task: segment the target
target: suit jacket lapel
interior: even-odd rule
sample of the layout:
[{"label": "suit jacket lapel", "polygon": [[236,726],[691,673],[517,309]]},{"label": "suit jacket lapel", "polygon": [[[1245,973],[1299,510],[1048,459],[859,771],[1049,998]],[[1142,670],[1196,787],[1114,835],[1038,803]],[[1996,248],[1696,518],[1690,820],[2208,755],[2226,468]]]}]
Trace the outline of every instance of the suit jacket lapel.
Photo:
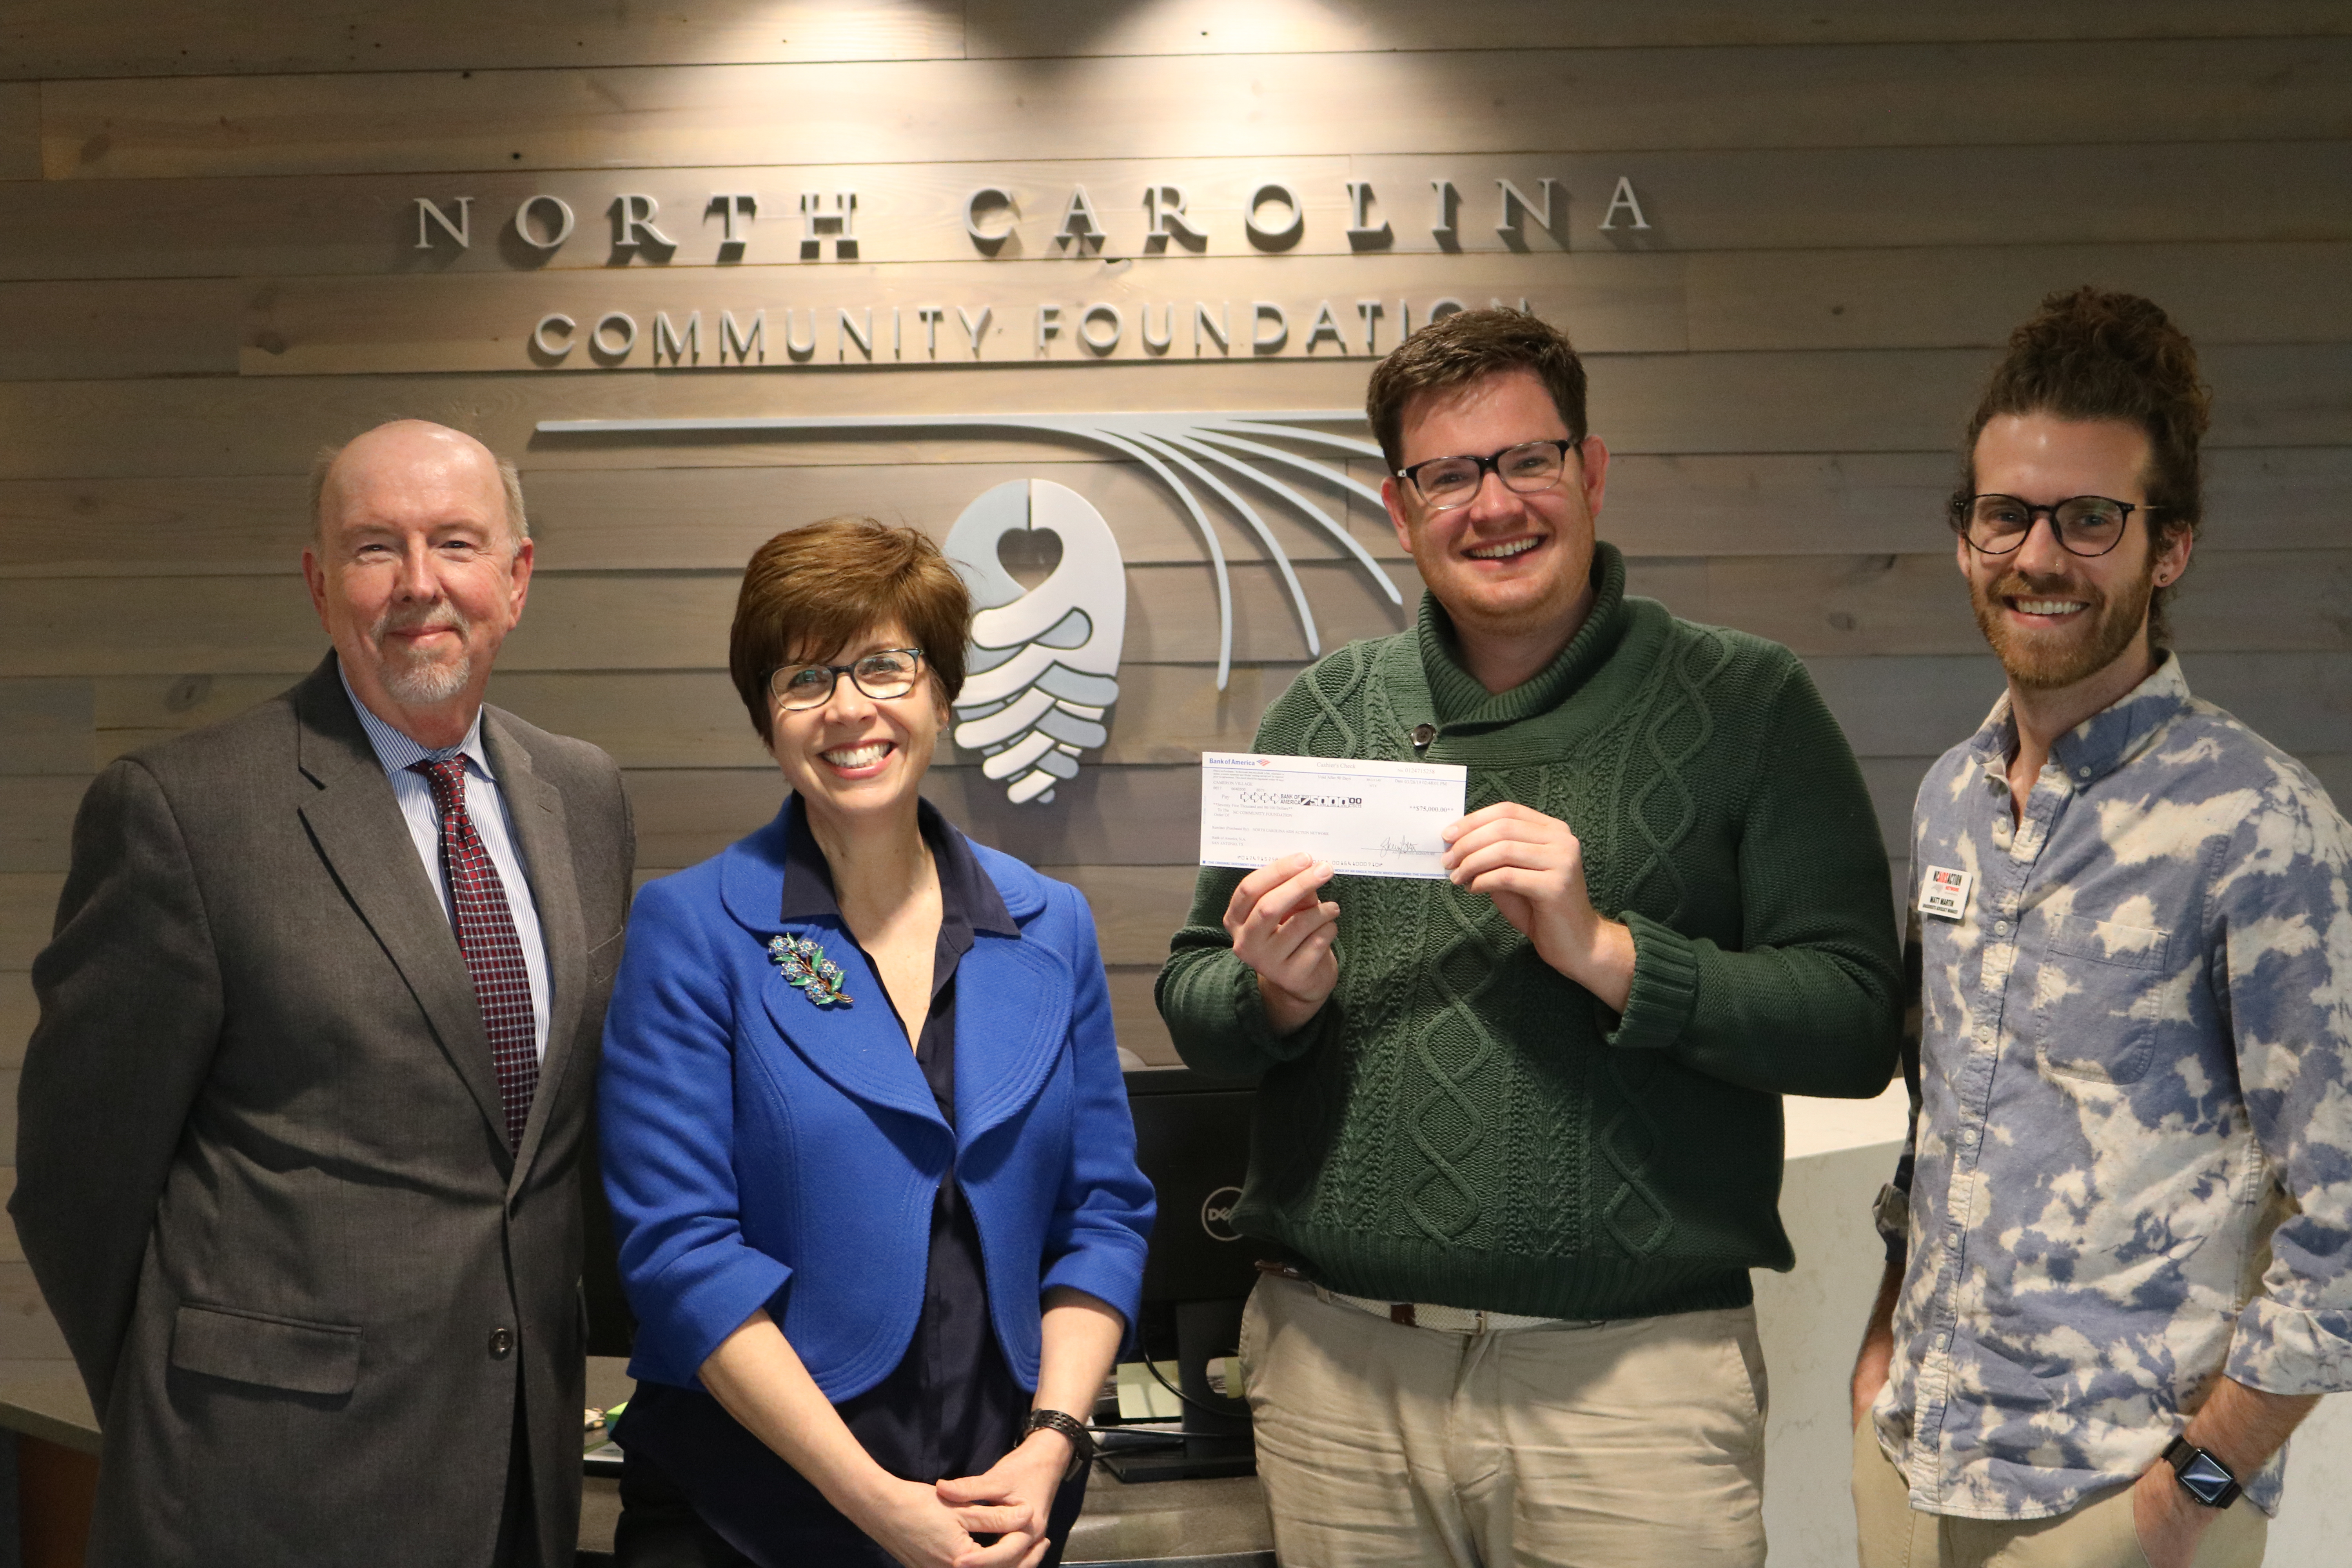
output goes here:
[{"label": "suit jacket lapel", "polygon": [[983,932],[961,960],[956,977],[955,1058],[958,1144],[965,1148],[1023,1109],[1038,1095],[1057,1058],[1069,1026],[1074,986],[1066,963],[1041,943]]},{"label": "suit jacket lapel", "polygon": [[420,861],[389,781],[343,691],[331,657],[295,690],[299,764],[320,792],[301,807],[301,816],[337,879],[411,989],[450,1062],[477,1101],[502,1154],[505,1149],[504,1113],[478,1000],[446,913]]},{"label": "suit jacket lapel", "polygon": [[544,942],[549,984],[549,1025],[539,1084],[516,1158],[511,1181],[520,1184],[532,1163],[563,1076],[572,1064],[584,1000],[587,942],[576,888],[566,818],[560,792],[536,775],[528,752],[511,735],[498,710],[484,709],[484,743],[517,838]]},{"label": "suit jacket lapel", "polygon": [[842,971],[849,1004],[818,1006],[769,963],[761,993],[772,1022],[786,1043],[842,1092],[867,1104],[916,1117],[946,1131],[946,1126],[884,988],[846,933],[824,925],[803,926],[795,922],[793,934],[813,936]]}]

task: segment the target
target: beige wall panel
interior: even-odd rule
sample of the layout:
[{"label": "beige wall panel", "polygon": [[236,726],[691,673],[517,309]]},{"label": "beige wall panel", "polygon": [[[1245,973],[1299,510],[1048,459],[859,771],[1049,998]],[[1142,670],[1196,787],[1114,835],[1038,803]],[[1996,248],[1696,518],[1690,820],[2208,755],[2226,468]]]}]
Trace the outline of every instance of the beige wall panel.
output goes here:
[{"label": "beige wall panel", "polygon": [[[1201,304],[1246,339],[1254,300],[1270,300],[1289,313],[1286,355],[1360,356],[1392,346],[1402,308],[1423,319],[1438,300],[1520,300],[1571,330],[1582,353],[1993,347],[2053,289],[2088,279],[2158,299],[2203,345],[2352,340],[2352,301],[2334,284],[2352,268],[2352,243],[2293,244],[1738,253],[1696,256],[1374,257],[1339,266],[1251,258],[1099,271],[1052,262],[919,267],[684,268],[603,274],[579,285],[535,275],[275,281],[256,287],[245,320],[239,364],[247,374],[716,366],[746,357],[723,324],[762,322],[756,361],[937,365],[1035,361],[1037,312],[1050,303],[1062,314],[1051,357],[1135,360],[1233,355],[1203,340],[1193,321]],[[577,324],[550,334],[563,351],[552,357],[531,344],[531,324],[559,311]],[[62,346],[27,356],[26,374],[69,374],[71,356]],[[1099,354],[1077,342],[1082,313],[1102,304],[1122,312],[1086,329],[1110,346]],[[990,325],[975,353],[955,313],[985,309]],[[1327,305],[1344,336],[1309,335]],[[594,342],[590,331],[610,311],[628,319]],[[869,337],[864,349],[838,320],[844,307]],[[1368,330],[1357,300],[1387,301]],[[1153,321],[1167,346],[1154,353],[1143,339]],[[2282,298],[2309,302],[2290,318],[2275,309]],[[942,321],[922,321],[925,308],[951,312]],[[656,321],[671,323],[665,354]]]},{"label": "beige wall panel", "polygon": [[[524,482],[540,545],[538,571],[726,569],[739,564],[781,525],[860,510],[942,538],[965,505],[992,485],[1034,475],[1075,488],[1111,519],[1129,563],[1205,560],[1195,528],[1156,479],[1136,466],[1090,459],[1083,449],[1038,447],[1020,463],[958,463],[960,443],[932,443],[903,462],[831,467],[526,469]],[[1955,476],[1955,457],[1937,452],[1841,455],[1615,456],[1600,532],[1635,556],[1914,552],[1943,542],[1943,507]],[[258,478],[0,481],[0,577],[270,574],[290,570],[303,542],[304,479],[291,475]],[[2344,497],[2352,493],[2352,447],[2215,450],[2207,458],[2208,517],[2200,552],[2333,547],[2345,538]],[[1338,549],[1327,533],[1266,508],[1264,513],[1292,560],[1332,559]],[[1384,559],[1402,558],[1385,514],[1353,497],[1346,521],[1354,539]],[[1338,515],[1336,490],[1300,478],[1296,486]],[[1238,558],[1254,552],[1226,520],[1221,536]],[[1357,475],[1377,484],[1376,466],[1363,463]]]},{"label": "beige wall panel", "polygon": [[2086,282],[2154,298],[2202,348],[2223,343],[2341,342],[2352,338],[2352,293],[2339,285],[2352,271],[2352,244],[2290,243],[2274,245],[2119,246],[1710,254],[1685,258],[1690,346],[1693,351],[1986,346],[1997,350],[2049,291]]},{"label": "beige wall panel", "polygon": [[1197,871],[1197,866],[1040,866],[1036,868],[1046,875],[1073,884],[1086,896],[1094,910],[1103,960],[1108,965],[1148,965],[1154,969],[1168,954],[1170,935],[1187,920]]},{"label": "beige wall panel", "polygon": [[0,180],[26,181],[40,179],[42,171],[40,153],[41,90],[37,82],[0,82]]},{"label": "beige wall panel", "polygon": [[2205,456],[2206,517],[2199,551],[2339,547],[2347,535],[2347,497],[2352,497],[2352,447],[2270,450],[2208,450]]},{"label": "beige wall panel", "polygon": [[[725,672],[711,669],[667,671],[625,670],[499,674],[492,682],[488,700],[543,728],[593,742],[627,767],[760,767],[769,761]],[[1111,737],[1104,749],[1086,753],[1087,763],[1187,763],[1206,749],[1246,750],[1265,703],[1286,688],[1300,665],[1238,666],[1224,691],[1215,689],[1213,670],[1206,666],[1128,663],[1118,672],[1121,698],[1108,722]],[[142,704],[146,724],[103,731],[101,745],[121,736],[170,733],[176,728],[161,703]],[[148,698],[173,683],[149,677],[106,683]],[[276,678],[250,678],[238,683],[258,699]],[[978,754],[958,752],[954,755],[976,763]]]},{"label": "beige wall panel", "polygon": [[[1466,252],[1499,255],[1494,179],[1510,176],[1532,195],[1542,174],[1557,177],[1555,235],[1528,233],[1530,246],[1564,238],[1574,249],[1675,250],[2146,243],[2352,240],[2352,193],[2340,141],[2006,147],[1794,149],[1416,156],[1118,160],[724,167],[337,176],[20,182],[5,192],[15,221],[0,227],[0,278],[247,277],[607,269],[616,261],[608,207],[623,189],[656,196],[676,268],[715,260],[719,224],[706,204],[713,190],[756,192],[761,203],[742,261],[764,264],[798,256],[800,192],[857,190],[864,258],[877,262],[978,259],[960,219],[962,199],[979,184],[1003,184],[1023,195],[1022,225],[999,258],[1047,253],[1071,185],[1084,183],[1110,237],[1108,254],[1178,275],[1190,252],[1143,253],[1139,191],[1146,183],[1180,183],[1197,206],[1214,190],[1285,179],[1308,205],[1303,235],[1287,258],[1350,254],[1342,181],[1370,181],[1399,252],[1431,250],[1429,178],[1454,179],[1465,200],[1456,220]],[[578,217],[574,236],[552,254],[525,253],[510,233],[514,208],[542,190],[568,201]],[[472,195],[472,247],[415,249],[418,196],[433,197],[449,212]],[[1652,229],[1598,231],[1601,207],[1620,174],[1633,179]],[[1237,224],[1205,218],[1211,252],[1252,255]],[[828,257],[802,266],[817,274],[845,265]]]},{"label": "beige wall panel", "polygon": [[[1189,866],[1198,863],[1198,768],[1190,764],[1171,767],[1084,766],[1076,778],[1060,784],[1053,803],[1015,806],[973,766],[933,766],[922,792],[971,837],[1033,864]],[[649,871],[696,864],[772,819],[784,795],[780,775],[772,768],[633,771],[625,775],[636,822],[639,868]]]},{"label": "beige wall panel", "polygon": [[0,339],[0,380],[32,380],[234,374],[237,370],[240,313],[251,289],[227,279],[174,279],[159,281],[0,282],[0,317],[10,328]]},{"label": "beige wall panel", "polygon": [[[1024,463],[968,464],[943,462],[777,469],[675,468],[616,472],[541,471],[524,474],[541,570],[740,567],[758,546],[782,529],[839,513],[862,513],[916,527],[942,542],[965,507],[996,485],[1031,478],[1049,479],[1083,495],[1109,520],[1128,564],[1206,561],[1198,529],[1163,484],[1138,464],[1079,460],[1086,448],[1066,448]],[[1370,504],[1293,471],[1281,477],[1376,554],[1395,559],[1402,555],[1384,512],[1373,519]],[[1341,549],[1330,533],[1283,509],[1262,503],[1259,511],[1292,561],[1337,558]],[[1246,559],[1259,549],[1221,505],[1207,498],[1227,551]]]},{"label": "beige wall panel", "polygon": [[[1546,319],[1573,323],[1584,353],[1677,352],[1685,347],[1682,257],[1374,256],[1340,266],[1250,258],[1115,268],[1039,260],[992,264],[646,269],[605,273],[278,280],[257,286],[245,320],[238,366],[247,375],[547,369],[572,373],[796,363],[950,369],[980,363],[1241,361],[1267,357],[1363,359],[1393,347],[1402,310],[1423,321],[1438,302],[1526,301]],[[533,341],[535,326],[559,312],[577,324],[547,332],[553,353]],[[1040,310],[1056,306],[1059,323],[1040,351]],[[1262,300],[1287,316],[1261,326],[1253,309]],[[1197,320],[1202,309],[1227,333],[1223,346]],[[1359,298],[1386,302],[1368,328]],[[986,324],[974,349],[965,318]],[[1112,310],[1087,326],[1084,316],[1100,305]],[[744,353],[756,322],[760,344]]]},{"label": "beige wall panel", "polygon": [[306,536],[307,479],[304,470],[270,477],[0,480],[0,576],[228,574],[240,574],[293,570]]},{"label": "beige wall panel", "polygon": [[[0,583],[0,671],[12,676],[300,673],[325,647],[307,599],[290,578],[211,578],[200,596],[171,579],[23,579]],[[1681,615],[1751,630],[1807,654],[1970,653],[1979,645],[1950,555],[1937,553],[1838,557],[1634,558],[1628,570],[1631,591],[1658,597]],[[508,672],[597,668],[624,649],[630,668],[720,668],[735,592],[732,577],[716,574],[649,577],[551,576],[535,585],[531,608],[500,656]],[[2193,650],[2326,651],[2352,646],[2341,609],[2352,597],[2352,551],[2218,552],[2199,562],[2175,610],[2179,647]],[[1205,567],[1131,568],[1126,658],[1132,663],[1204,663],[1218,655],[1213,581]],[[1355,637],[1385,635],[1411,624],[1417,591],[1391,606],[1352,564],[1305,562],[1297,568],[1327,652]],[[1244,662],[1293,661],[1307,657],[1300,625],[1271,567],[1249,563],[1233,565],[1235,657]],[[1404,591],[1415,584],[1408,567],[1389,568]]]},{"label": "beige wall panel", "polygon": [[1891,857],[1908,857],[1911,813],[1921,779],[1936,758],[1926,755],[1910,757],[1873,757],[1860,759],[1860,766],[1884,841]]},{"label": "beige wall panel", "polygon": [[49,941],[64,878],[62,873],[0,871],[0,972],[28,971],[35,954]]},{"label": "beige wall panel", "polygon": [[[1011,480],[1046,477],[1079,491],[1114,522],[1125,560],[1136,563],[1206,560],[1195,526],[1160,483],[1139,466],[1095,459],[1087,447],[1041,447],[1021,463],[961,464],[951,444],[924,454],[934,460],[834,467],[649,468],[620,471],[525,470],[524,481],[541,572],[738,567],[777,530],[842,512],[862,512],[916,526],[942,541],[963,509],[986,489]],[[226,479],[0,481],[0,576],[251,574],[291,570],[306,540],[306,479],[289,476]],[[1401,557],[1391,526],[1365,502],[1343,517],[1339,489],[1295,474],[1286,479],[1376,553]],[[1329,533],[1268,505],[1260,510],[1293,560],[1334,558],[1340,549]],[[1224,542],[1239,555],[1254,551],[1227,519]]]},{"label": "beige wall panel", "polygon": [[[541,673],[505,671],[494,678],[488,699],[543,728],[593,742],[627,768],[763,767],[769,763],[723,670],[566,670]],[[1285,689],[1301,665],[1236,666],[1223,693],[1206,666],[1127,664],[1120,669],[1121,702],[1108,722],[1110,740],[1101,751],[1087,752],[1087,763],[1191,763],[1203,749],[1246,750],[1265,704]],[[78,738],[82,754],[98,763],[187,731],[220,722],[286,689],[289,675],[114,677],[74,684],[96,694],[95,725],[86,723]]]},{"label": "beige wall panel", "polygon": [[1147,1067],[1175,1067],[1182,1064],[1153,998],[1160,964],[1155,963],[1116,967],[1106,970],[1114,1026],[1119,1046],[1138,1055]]},{"label": "beige wall panel", "polygon": [[93,766],[91,744],[95,718],[92,683],[83,679],[26,680],[0,679],[0,774],[88,774]]},{"label": "beige wall panel", "polygon": [[[1844,558],[1723,557],[1707,564],[1704,603],[1674,605],[1683,615],[1741,627],[1785,644],[1802,654],[1969,653],[1982,647],[1953,557],[1939,553]],[[2327,651],[2352,648],[2352,626],[2343,610],[2352,600],[2352,550],[2221,553],[2196,562],[2172,610],[2176,646],[2186,651]]]},{"label": "beige wall panel", "polygon": [[1417,0],[1373,0],[1341,5],[1213,0],[1126,8],[1066,0],[1042,5],[1033,0],[774,0],[760,5],[670,3],[655,11],[537,3],[486,6],[452,0],[288,8],[246,5],[195,6],[152,0],[94,8],[68,0],[19,0],[0,39],[0,77],[52,78],[390,70],[566,65],[612,65],[1098,54],[1223,54],[1457,47],[1463,39],[1510,36],[1536,46],[1599,47],[2296,35],[2345,32],[2345,12],[2330,0],[2242,0],[2223,9],[2205,0],[2164,0],[2122,7],[2105,1],[1930,7],[1854,0],[1788,11],[1734,0],[1671,7],[1624,0],[1565,7],[1538,0],[1478,0],[1437,10]]},{"label": "beige wall panel", "polygon": [[2352,20],[2327,0],[2289,0],[2216,7],[2208,0],[2161,0],[2125,6],[2092,0],[2047,5],[2013,0],[1937,7],[1854,0],[1787,7],[1726,0],[1661,5],[1647,0],[1586,0],[1566,6],[1550,0],[1470,0],[1436,7],[1420,0],[1354,0],[1313,5],[1289,0],[1187,0],[1124,8],[1081,0],[973,0],[965,6],[970,55],[1212,54],[1437,48],[1505,37],[1537,46],[1584,47],[1673,45],[1834,44],[1910,41],[2187,37],[2345,33]]},{"label": "beige wall panel", "polygon": [[[1887,657],[1818,655],[1806,659],[1813,679],[1859,756],[1937,755],[1976,731],[2005,686],[2000,668],[1982,648],[1948,656]],[[2181,655],[2183,671],[2193,691],[2230,710],[2271,742],[2299,757],[2352,754],[2352,653],[2200,652],[2192,650]]]},{"label": "beige wall panel", "polygon": [[[878,371],[752,370],[663,375],[242,378],[233,381],[0,383],[0,422],[13,436],[0,449],[0,479],[306,473],[315,447],[399,414],[432,417],[471,431],[537,468],[642,468],[654,461],[734,464],[894,462],[948,453],[963,462],[1023,460],[1037,442],[914,442],[898,436],[754,440],[692,435],[533,437],[533,422],[545,419],[988,411],[992,410],[1360,408],[1365,367],[1360,362],[1278,360],[1251,363],[1064,365],[1055,374],[993,365],[912,378]],[[1620,453],[1918,452],[1950,444],[1991,360],[1986,350],[1909,350],[1597,357],[1590,363],[1593,427]],[[2352,345],[2221,345],[2202,357],[2218,398],[2210,447],[2340,447],[2352,422]]]},{"label": "beige wall panel", "polygon": [[425,416],[464,429],[535,468],[641,468],[653,461],[740,465],[891,463],[926,460],[1011,461],[1068,447],[1041,439],[964,439],[950,448],[894,435],[746,440],[742,437],[533,437],[537,420],[562,418],[868,413],[894,416],[920,410],[1072,412],[1113,407],[1219,410],[1361,408],[1365,366],[1358,361],[1277,361],[1147,365],[1057,363],[1054,374],[1025,367],[977,366],[954,375],[908,377],[874,371],[751,370],[658,376],[512,375],[55,383],[37,387],[0,382],[0,425],[13,435],[0,448],[0,479],[306,474],[315,450],[391,417]]},{"label": "beige wall panel", "polygon": [[556,0],[384,0],[310,5],[131,0],[96,7],[68,0],[13,0],[5,32],[0,32],[0,77],[131,77],[293,71],[333,72],[720,62],[910,58],[959,56],[964,51],[961,6],[947,0],[683,0],[653,7],[576,5]]},{"label": "beige wall panel", "polygon": [[1107,58],[1075,67],[1057,61],[945,61],[65,81],[43,88],[43,170],[50,179],[573,167],[650,167],[717,162],[992,160],[1050,157],[1081,146],[1100,156],[1299,155],[1496,151],[1546,145],[1601,149],[2094,142],[2114,133],[2113,105],[2077,89],[2084,79],[2131,81],[2136,89],[2135,134],[2155,141],[2326,138],[2352,132],[2352,45],[2336,39],[1795,48],[1475,51],[1298,57]]},{"label": "beige wall panel", "polygon": [[289,671],[248,675],[179,674],[99,678],[93,680],[94,755],[98,766],[183,732],[222,722],[289,689],[299,678]]},{"label": "beige wall panel", "polygon": [[[324,655],[327,641],[298,579],[291,577],[208,578],[200,595],[174,579],[21,579],[0,583],[0,676],[299,674]],[[501,650],[500,664],[509,672],[605,667],[618,655],[633,668],[721,669],[737,589],[732,574],[643,577],[553,575],[534,584],[527,615]],[[1205,566],[1130,568],[1125,658],[1131,663],[1213,663],[1219,651],[1213,583]],[[1353,637],[1384,635],[1410,623],[1419,589],[1409,566],[1392,566],[1404,603],[1391,605],[1358,565],[1310,561],[1296,569],[1328,650]],[[1297,616],[1270,564],[1233,563],[1234,654],[1243,662],[1298,660],[1307,657]]]},{"label": "beige wall panel", "polygon": [[0,774],[0,873],[62,871],[68,868],[72,819],[90,780],[87,772],[79,775]]}]

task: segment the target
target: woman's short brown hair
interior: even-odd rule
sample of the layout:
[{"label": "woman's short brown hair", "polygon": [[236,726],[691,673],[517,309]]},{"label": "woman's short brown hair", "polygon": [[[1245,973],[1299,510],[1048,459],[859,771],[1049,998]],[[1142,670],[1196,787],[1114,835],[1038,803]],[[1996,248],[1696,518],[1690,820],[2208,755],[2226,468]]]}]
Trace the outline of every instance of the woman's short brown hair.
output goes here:
[{"label": "woman's short brown hair", "polygon": [[962,685],[971,607],[968,588],[931,540],[910,527],[889,527],[869,517],[839,516],[779,533],[755,551],[745,570],[730,633],[730,672],[761,741],[772,741],[772,713],[766,689],[767,677],[781,665],[832,658],[856,637],[895,622],[918,646],[942,700],[951,702]]}]

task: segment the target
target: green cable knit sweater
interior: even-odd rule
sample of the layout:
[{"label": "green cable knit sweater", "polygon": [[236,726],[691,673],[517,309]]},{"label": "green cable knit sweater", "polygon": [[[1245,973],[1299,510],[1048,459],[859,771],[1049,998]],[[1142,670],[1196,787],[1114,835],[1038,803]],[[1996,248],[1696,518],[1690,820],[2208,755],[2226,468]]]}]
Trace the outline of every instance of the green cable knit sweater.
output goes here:
[{"label": "green cable knit sweater", "polygon": [[1425,596],[1416,631],[1351,645],[1307,669],[1263,717],[1255,744],[1261,753],[1409,760],[1416,724],[1438,727],[1424,760],[1466,765],[1470,811],[1508,798],[1567,822],[1579,833],[1595,907],[1631,926],[1638,956],[1622,1016],[1545,963],[1486,899],[1437,881],[1336,877],[1325,895],[1339,905],[1338,988],[1319,1014],[1292,1036],[1276,1037],[1220,921],[1241,873],[1206,868],[1158,984],[1158,1003],[1186,1063],[1213,1076],[1259,1079],[1248,1180],[1234,1222],[1342,1293],[1531,1315],[1609,1320],[1748,1303],[1751,1267],[1790,1268],[1794,1257],[1776,1211],[1783,1152],[1780,1093],[1866,1098],[1883,1089],[1895,1062],[1901,986],[1888,870],[1874,815],[1853,754],[1799,660],[1778,644],[1677,619],[1654,601],[1625,597],[1622,559],[1603,542],[1595,560],[1596,604],[1585,626],[1549,668],[1521,686],[1492,696],[1457,662],[1444,610]]}]

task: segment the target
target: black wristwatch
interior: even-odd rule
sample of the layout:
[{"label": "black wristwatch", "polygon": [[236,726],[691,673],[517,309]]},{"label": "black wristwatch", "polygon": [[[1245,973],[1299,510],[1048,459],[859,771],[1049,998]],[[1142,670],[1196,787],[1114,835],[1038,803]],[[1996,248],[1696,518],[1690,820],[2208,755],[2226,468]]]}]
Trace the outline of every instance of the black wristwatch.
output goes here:
[{"label": "black wristwatch", "polygon": [[2216,1510],[2227,1509],[2242,1495],[2242,1488],[2229,1468],[2207,1450],[2190,1444],[2184,1436],[2176,1437],[2161,1457],[2171,1465],[2180,1488],[2199,1505]]},{"label": "black wristwatch", "polygon": [[1066,1482],[1085,1468],[1097,1455],[1097,1445],[1084,1424],[1065,1412],[1048,1408],[1031,1410],[1024,1429],[1024,1436],[1041,1429],[1050,1429],[1065,1436],[1072,1446],[1072,1458],[1063,1476]]}]

